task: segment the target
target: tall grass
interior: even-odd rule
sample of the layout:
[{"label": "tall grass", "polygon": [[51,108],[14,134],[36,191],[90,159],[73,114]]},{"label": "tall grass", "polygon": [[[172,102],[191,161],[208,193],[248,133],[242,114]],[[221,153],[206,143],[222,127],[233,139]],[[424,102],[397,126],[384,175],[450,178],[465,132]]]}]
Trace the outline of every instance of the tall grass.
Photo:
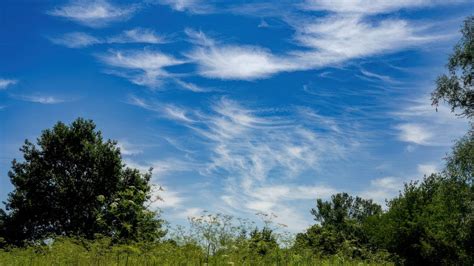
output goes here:
[{"label": "tall grass", "polygon": [[252,238],[249,232],[257,227],[254,223],[241,219],[236,219],[227,215],[206,213],[201,216],[188,219],[190,223],[188,227],[179,227],[169,229],[168,239],[162,240],[158,243],[150,243],[138,242],[123,244],[114,243],[111,238],[99,237],[93,241],[76,238],[58,237],[49,239],[40,244],[20,248],[16,247],[0,249],[0,266],[7,265],[32,265],[36,266],[51,265],[175,265],[392,265],[386,261],[388,257],[386,253],[368,253],[367,259],[353,259],[351,246],[345,249],[345,253],[328,257],[323,257],[311,250],[297,250],[293,247],[293,237],[273,226],[268,215],[263,215],[265,228],[272,228],[271,233],[273,238],[265,240]]},{"label": "tall grass", "polygon": [[162,243],[148,244],[142,243],[114,245],[110,245],[110,241],[106,239],[98,240],[92,242],[76,239],[62,238],[55,240],[52,244],[32,247],[0,250],[0,265],[32,265],[36,266],[57,265],[152,265],[392,265],[381,261],[371,261],[353,260],[338,256],[327,258],[320,258],[309,253],[305,254],[297,253],[289,249],[280,249],[263,256],[255,254],[244,248],[237,248],[216,253],[208,258],[201,248],[195,245],[189,245],[179,246],[173,243]]}]

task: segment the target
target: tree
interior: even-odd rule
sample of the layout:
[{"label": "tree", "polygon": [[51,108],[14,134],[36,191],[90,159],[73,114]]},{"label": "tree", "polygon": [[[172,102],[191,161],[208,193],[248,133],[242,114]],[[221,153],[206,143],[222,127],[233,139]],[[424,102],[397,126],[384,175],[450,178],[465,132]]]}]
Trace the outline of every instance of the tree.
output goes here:
[{"label": "tree", "polygon": [[461,111],[460,115],[470,118],[474,117],[474,92],[473,87],[474,65],[474,16],[470,16],[465,21],[461,31],[462,37],[459,43],[454,48],[454,52],[449,58],[447,66],[449,73],[438,77],[437,82],[437,87],[432,94],[432,102],[437,107],[440,101],[445,101],[451,106],[453,112],[457,109]]},{"label": "tree", "polygon": [[339,193],[332,196],[330,201],[324,201],[321,199],[317,199],[317,208],[310,211],[315,216],[315,220],[321,223],[322,226],[333,226],[338,229],[343,230],[350,222],[361,223],[370,216],[381,214],[382,211],[381,206],[370,200],[363,199],[359,197],[354,198],[346,193]]},{"label": "tree", "polygon": [[456,143],[453,149],[452,155],[447,158],[447,165],[445,170],[445,174],[460,180],[461,181],[469,183],[471,186],[474,185],[474,132],[469,133],[458,141]]},{"label": "tree", "polygon": [[264,256],[279,248],[277,241],[272,229],[269,228],[265,226],[261,231],[256,228],[250,233],[249,246],[250,250],[261,256]]},{"label": "tree", "polygon": [[308,249],[315,253],[322,255],[333,255],[341,252],[348,256],[355,257],[361,257],[368,256],[370,252],[368,237],[364,230],[366,221],[371,217],[380,216],[382,212],[381,206],[370,200],[363,199],[359,197],[353,197],[345,193],[339,193],[332,196],[330,201],[325,201],[317,198],[316,207],[311,210],[315,220],[319,223],[310,227],[306,232],[297,235],[295,245],[299,249]]},{"label": "tree", "polygon": [[376,241],[382,247],[404,259],[406,263],[413,265],[425,265],[450,264],[457,265],[473,263],[472,235],[472,195],[467,184],[456,179],[436,174],[432,174],[424,179],[421,183],[413,182],[406,184],[403,192],[397,197],[389,202],[389,210],[382,217],[376,225],[380,229],[371,231],[372,235],[371,239]]},{"label": "tree", "polygon": [[111,237],[117,240],[153,240],[163,235],[161,228],[161,220],[156,219],[156,214],[145,207],[146,202],[150,200],[150,186],[151,170],[147,173],[141,173],[137,170],[126,167],[122,162],[121,154],[116,142],[110,140],[104,141],[100,132],[92,121],[79,118],[69,126],[59,122],[51,129],[44,130],[35,145],[27,140],[20,150],[23,154],[24,161],[13,160],[9,176],[14,189],[9,195],[6,204],[7,214],[3,215],[3,235],[7,241],[15,244],[40,240],[51,235],[72,236],[79,236],[91,239],[98,234]]}]

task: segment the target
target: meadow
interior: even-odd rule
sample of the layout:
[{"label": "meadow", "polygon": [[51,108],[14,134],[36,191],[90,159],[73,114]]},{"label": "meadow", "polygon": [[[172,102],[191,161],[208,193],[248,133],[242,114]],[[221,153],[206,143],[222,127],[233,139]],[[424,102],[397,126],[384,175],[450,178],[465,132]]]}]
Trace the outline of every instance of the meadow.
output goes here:
[{"label": "meadow", "polygon": [[305,254],[300,254],[290,249],[282,249],[264,256],[257,256],[245,247],[218,253],[207,258],[205,252],[193,245],[179,246],[169,243],[151,245],[141,244],[110,246],[107,240],[90,242],[84,240],[70,239],[62,239],[49,246],[18,248],[0,251],[0,265],[30,265],[34,266],[59,265],[145,265],[261,265],[394,265],[393,263],[376,260],[363,260],[346,258],[336,255],[326,258],[319,257],[309,252]]}]

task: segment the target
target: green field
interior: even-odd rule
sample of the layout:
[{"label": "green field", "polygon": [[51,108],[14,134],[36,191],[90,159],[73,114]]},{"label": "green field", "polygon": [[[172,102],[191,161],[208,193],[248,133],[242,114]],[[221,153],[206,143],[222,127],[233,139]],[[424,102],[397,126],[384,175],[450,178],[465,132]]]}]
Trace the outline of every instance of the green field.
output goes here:
[{"label": "green field", "polygon": [[119,245],[111,246],[105,241],[86,242],[77,240],[61,240],[49,246],[22,248],[15,248],[8,251],[0,251],[0,265],[100,265],[394,265],[380,261],[367,261],[346,259],[342,256],[333,256],[329,258],[321,258],[309,255],[302,255],[289,250],[282,249],[264,256],[257,255],[245,248],[232,250],[211,256],[207,258],[204,251],[192,245],[178,246],[169,243],[150,245]]}]

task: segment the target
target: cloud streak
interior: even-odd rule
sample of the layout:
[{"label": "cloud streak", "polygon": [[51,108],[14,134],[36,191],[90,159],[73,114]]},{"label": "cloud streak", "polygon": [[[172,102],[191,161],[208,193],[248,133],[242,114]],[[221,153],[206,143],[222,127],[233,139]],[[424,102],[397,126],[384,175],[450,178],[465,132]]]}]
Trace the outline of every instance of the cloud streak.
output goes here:
[{"label": "cloud streak", "polygon": [[128,20],[138,9],[138,5],[120,6],[114,5],[105,0],[95,0],[91,1],[79,0],[77,1],[73,1],[63,6],[58,7],[47,12],[49,15],[63,18],[90,27],[103,27],[113,22]]},{"label": "cloud streak", "polygon": [[6,89],[11,86],[16,84],[17,82],[17,80],[10,79],[6,79],[0,78],[0,90],[2,90]]},{"label": "cloud streak", "polygon": [[207,1],[197,0],[158,0],[158,3],[168,6],[174,10],[182,12],[187,12],[195,14],[203,14],[212,13],[214,9],[214,7],[210,5]]},{"label": "cloud streak", "polygon": [[440,106],[436,109],[430,105],[430,101],[428,97],[423,97],[419,99],[410,101],[400,111],[392,112],[393,117],[399,121],[395,128],[399,140],[411,144],[426,146],[451,146],[454,140],[461,136],[468,128],[468,123],[465,119],[455,116],[448,107],[444,105]]},{"label": "cloud streak", "polygon": [[42,104],[49,105],[62,103],[67,101],[66,100],[53,96],[33,95],[22,95],[18,96],[13,96],[16,98],[23,101]]},{"label": "cloud streak", "polygon": [[69,48],[83,48],[99,44],[124,44],[131,43],[154,44],[161,44],[166,42],[165,38],[155,33],[153,30],[144,28],[134,28],[132,29],[123,31],[122,33],[114,36],[102,38],[92,36],[92,35],[82,32],[73,32],[64,34],[50,39],[54,44],[65,46]]},{"label": "cloud streak", "polygon": [[300,6],[306,10],[327,11],[338,13],[348,13],[370,15],[388,13],[403,9],[427,7],[443,4],[448,4],[458,3],[462,1],[423,0],[396,0],[392,1],[378,0],[374,0],[370,1],[366,0],[308,0]]},{"label": "cloud streak", "polygon": [[309,18],[293,23],[295,34],[294,39],[300,49],[295,48],[283,54],[276,54],[263,47],[234,44],[223,44],[207,36],[203,33],[190,30],[186,31],[190,41],[197,45],[194,49],[185,54],[192,62],[196,63],[199,75],[209,78],[247,80],[267,78],[277,73],[316,69],[346,62],[354,59],[358,59],[418,46],[441,38],[441,36],[425,34],[425,28],[415,26],[407,21],[399,19],[387,19],[376,22],[372,22],[360,16],[354,15],[333,15],[320,18]]},{"label": "cloud streak", "polygon": [[148,50],[134,50],[130,51],[111,51],[106,54],[98,56],[101,61],[115,70],[108,72],[128,79],[135,84],[152,88],[158,88],[163,83],[165,79],[173,76],[166,69],[166,67],[178,65],[184,63],[183,61],[158,51]]}]

